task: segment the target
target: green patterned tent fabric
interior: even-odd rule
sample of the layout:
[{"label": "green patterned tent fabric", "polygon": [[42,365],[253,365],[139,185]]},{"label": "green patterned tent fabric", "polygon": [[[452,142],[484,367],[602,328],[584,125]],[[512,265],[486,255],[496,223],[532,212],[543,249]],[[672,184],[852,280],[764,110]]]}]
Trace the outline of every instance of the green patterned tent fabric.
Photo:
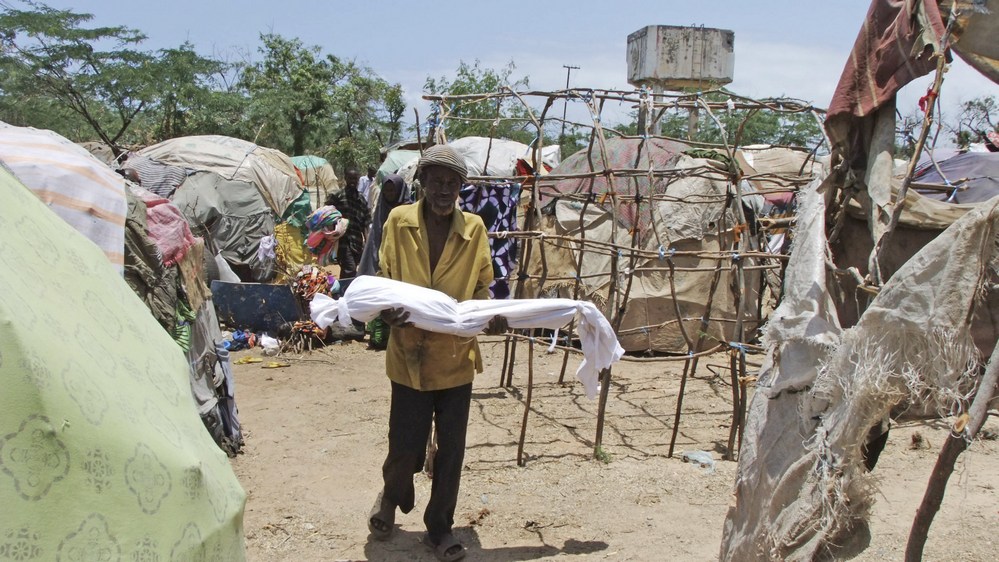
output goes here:
[{"label": "green patterned tent fabric", "polygon": [[237,561],[245,558],[242,524],[245,496],[223,452],[215,444],[199,418],[190,390],[188,366],[183,354],[99,249],[46,207],[6,170],[0,170],[0,349],[0,560],[35,561]]}]

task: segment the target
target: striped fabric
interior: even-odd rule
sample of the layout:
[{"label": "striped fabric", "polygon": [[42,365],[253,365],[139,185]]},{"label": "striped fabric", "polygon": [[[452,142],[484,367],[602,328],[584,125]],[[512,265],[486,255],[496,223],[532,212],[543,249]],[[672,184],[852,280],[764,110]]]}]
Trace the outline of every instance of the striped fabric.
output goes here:
[{"label": "striped fabric", "polygon": [[125,162],[122,167],[126,169],[133,169],[138,173],[140,183],[143,188],[164,198],[170,198],[174,192],[186,179],[188,174],[184,168],[163,164],[156,162],[145,156],[133,153]]},{"label": "striped fabric", "polygon": [[0,161],[60,217],[97,245],[120,272],[124,271],[124,227],[127,208],[124,179],[84,149],[51,131],[12,126],[0,121]]}]

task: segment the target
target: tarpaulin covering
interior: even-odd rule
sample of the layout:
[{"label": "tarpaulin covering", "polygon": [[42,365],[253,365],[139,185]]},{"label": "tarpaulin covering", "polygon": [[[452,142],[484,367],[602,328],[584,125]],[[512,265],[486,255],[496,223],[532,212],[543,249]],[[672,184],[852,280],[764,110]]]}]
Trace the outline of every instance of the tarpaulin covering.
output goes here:
[{"label": "tarpaulin covering", "polygon": [[[525,144],[513,140],[482,137],[463,137],[447,143],[464,157],[469,176],[489,176],[506,178],[515,175],[515,169],[518,160],[522,159],[533,165],[533,148]],[[543,147],[540,157],[541,161],[551,167],[559,165],[559,148],[557,144],[547,147]]]},{"label": "tarpaulin covering", "polygon": [[955,52],[972,67],[994,82],[999,83],[999,42],[995,41],[999,34],[999,2],[995,0],[954,0],[950,2],[941,2],[942,19],[947,20],[952,7],[956,10],[958,17],[954,27],[955,42],[953,46]]},{"label": "tarpaulin covering", "polygon": [[0,161],[45,204],[103,251],[110,262],[122,273],[124,261],[124,227],[127,208],[125,193],[125,180],[83,148],[51,131],[22,127],[14,127],[0,121]]},{"label": "tarpaulin covering", "polygon": [[271,210],[279,217],[283,215],[287,206],[301,195],[302,189],[297,172],[289,157],[276,150],[256,145],[248,141],[229,137],[209,135],[182,137],[171,139],[143,149],[139,154],[160,163],[192,170],[213,172],[228,180],[248,183],[257,189]]},{"label": "tarpaulin covering", "polygon": [[864,467],[863,446],[870,430],[903,401],[927,403],[941,415],[953,414],[966,402],[979,368],[980,355],[972,339],[971,326],[984,287],[995,282],[999,226],[999,202],[981,205],[966,214],[902,266],[882,288],[855,326],[841,330],[830,291],[825,262],[827,253],[823,199],[814,183],[803,197],[794,244],[785,279],[786,295],[764,331],[768,351],[747,416],[736,484],[721,546],[721,560],[808,560],[849,557],[867,546],[864,540],[870,508],[876,497],[876,482]]},{"label": "tarpaulin covering", "polygon": [[261,238],[273,234],[275,226],[275,216],[257,190],[244,181],[228,180],[218,174],[207,172],[200,172],[191,175],[173,196],[173,201],[199,234],[205,229],[210,233],[215,248],[230,264],[254,265],[257,261],[257,253]]},{"label": "tarpaulin covering", "polygon": [[300,156],[292,156],[291,161],[300,172],[303,180],[303,185],[310,194],[313,207],[318,207],[324,202],[328,194],[338,188],[338,179],[332,166],[326,159],[312,155],[304,155]]},{"label": "tarpaulin covering", "polygon": [[670,180],[663,177],[656,177],[651,183],[647,175],[636,177],[614,177],[613,184],[603,172],[607,170],[650,170],[654,172],[672,169],[680,154],[688,148],[685,144],[664,139],[636,139],[614,138],[606,140],[607,159],[605,163],[602,150],[595,145],[590,153],[586,148],[567,158],[550,172],[552,176],[575,174],[594,174],[589,177],[550,180],[542,179],[537,185],[542,204],[561,194],[593,194],[596,201],[606,208],[610,205],[611,198],[604,200],[601,196],[612,192],[622,195],[641,195],[645,200],[646,213],[640,211],[637,218],[633,201],[618,205],[623,227],[631,231],[637,224],[645,236],[649,224],[647,199],[652,193],[664,193]]},{"label": "tarpaulin covering", "polygon": [[[656,201],[651,212],[642,213],[649,219],[649,234],[639,248],[657,253],[657,257],[639,259],[635,265],[626,310],[619,329],[621,345],[629,351],[687,352],[689,347],[677,320],[677,307],[688,334],[696,335],[710,294],[716,259],[672,254],[676,252],[691,251],[718,252],[721,248],[718,233],[719,222],[724,217],[728,233],[736,222],[736,214],[724,200],[731,187],[724,172],[716,170],[708,174],[691,173],[673,181],[664,192],[670,198]],[[612,252],[595,250],[592,246],[581,253],[576,244],[555,240],[546,243],[544,264],[539,249],[533,252],[528,268],[531,279],[528,284],[536,293],[538,280],[545,278],[541,293],[569,296],[575,283],[576,266],[579,262],[580,298],[607,303],[611,276],[621,274],[628,262],[618,261],[618,271],[612,271]],[[603,206],[580,201],[562,200],[554,205],[554,217],[541,228],[559,235],[628,247],[632,245],[631,234],[619,224],[615,230],[612,214]],[[732,281],[731,267],[722,267],[712,306],[711,321],[705,331],[712,339],[729,342],[734,334],[738,313],[730,286]],[[700,171],[712,168],[708,160],[679,155],[670,169]],[[745,330],[755,329],[755,321],[748,311],[756,311],[759,295],[756,289],[744,293],[748,303]],[[704,271],[677,271],[671,289],[667,258],[679,269],[698,268]],[[759,287],[759,271],[747,270],[748,286]],[[624,283],[619,283],[618,289],[623,292]]]},{"label": "tarpaulin covering", "polygon": [[[899,220],[899,224],[915,228],[929,230],[942,230],[946,228],[982,203],[947,203],[927,196],[911,188],[907,191],[904,205]],[[890,183],[890,201],[897,199],[902,181],[902,177],[893,177]],[[865,215],[862,206],[853,198],[848,205],[848,210],[853,215],[861,218]]]},{"label": "tarpaulin covering", "polygon": [[11,176],[0,168],[0,287],[0,384],[0,553],[14,560],[244,560],[242,520],[245,497],[224,453],[216,446],[200,420],[190,392],[188,363],[181,351],[97,248],[51,211]]},{"label": "tarpaulin covering", "polygon": [[999,194],[999,153],[985,152],[967,152],[943,160],[939,160],[936,165],[928,165],[916,171],[913,182],[941,185],[954,185],[954,191],[931,190],[916,189],[928,198],[956,203],[976,203],[986,201]]}]

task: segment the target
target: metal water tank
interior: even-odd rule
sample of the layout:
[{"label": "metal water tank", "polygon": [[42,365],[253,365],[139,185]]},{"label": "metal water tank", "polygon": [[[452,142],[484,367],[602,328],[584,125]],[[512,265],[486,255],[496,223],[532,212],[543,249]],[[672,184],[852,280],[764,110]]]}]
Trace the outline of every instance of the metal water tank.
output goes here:
[{"label": "metal water tank", "polygon": [[636,87],[647,86],[659,91],[692,88],[699,89],[724,85],[732,82],[734,69],[734,31],[702,27],[655,25],[645,27],[629,35],[627,48],[628,82]]}]

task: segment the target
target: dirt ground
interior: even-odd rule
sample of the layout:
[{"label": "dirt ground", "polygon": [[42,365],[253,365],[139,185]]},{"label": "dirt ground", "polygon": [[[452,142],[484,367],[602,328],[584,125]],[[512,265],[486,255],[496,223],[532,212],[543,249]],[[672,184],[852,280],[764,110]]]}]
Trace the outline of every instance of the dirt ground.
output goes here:
[{"label": "dirt ground", "polygon": [[[512,388],[499,385],[504,348],[500,338],[481,338],[487,368],[475,381],[466,460],[454,531],[468,550],[468,561],[506,561],[581,558],[596,560],[716,560],[737,464],[720,460],[729,434],[731,394],[723,368],[728,356],[710,357],[688,385],[674,458],[667,457],[682,362],[621,362],[615,368],[607,409],[601,460],[593,459],[597,403],[587,399],[573,376],[579,359],[571,356],[564,386],[557,383],[563,354],[547,355],[540,346],[534,356],[534,386],[524,448],[525,466],[517,466],[517,454],[527,389],[527,346],[521,342]],[[290,367],[266,370],[265,363],[236,365],[236,397],[246,438],[245,451],[232,464],[248,495],[244,526],[249,561],[369,560],[374,561],[433,561],[433,554],[418,542],[423,532],[422,513],[431,485],[425,475],[417,475],[417,507],[408,515],[398,515],[396,533],[386,543],[369,539],[365,520],[380,486],[380,468],[386,449],[389,384],[383,372],[384,355],[356,341],[309,353],[279,357]],[[961,459],[927,543],[925,560],[996,560],[999,508],[998,443],[988,440],[979,442]],[[901,560],[912,519],[947,431],[943,422],[906,424],[895,428],[877,469],[882,489],[873,513],[871,546],[856,560]],[[708,450],[717,462],[713,472],[679,459],[681,451]],[[919,433],[927,447],[912,448],[913,435]],[[260,354],[252,350],[234,354],[234,359]],[[985,427],[995,433],[999,425],[993,417]]]}]

